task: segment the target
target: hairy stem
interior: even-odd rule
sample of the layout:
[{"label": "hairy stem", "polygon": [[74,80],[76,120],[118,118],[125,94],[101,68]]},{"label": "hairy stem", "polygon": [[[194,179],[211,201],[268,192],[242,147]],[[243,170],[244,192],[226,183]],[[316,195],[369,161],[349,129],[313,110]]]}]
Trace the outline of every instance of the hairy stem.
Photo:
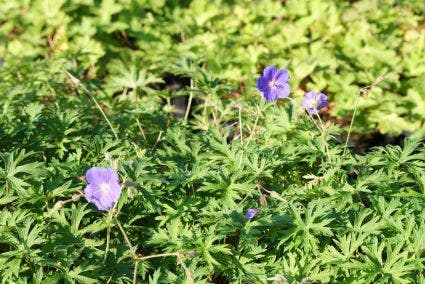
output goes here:
[{"label": "hairy stem", "polygon": [[116,223],[118,226],[123,236],[126,243],[129,248],[133,258],[135,258],[135,250],[130,241],[125,231],[120,222],[116,218]]},{"label": "hairy stem", "polygon": [[257,114],[255,119],[253,128],[251,129],[250,134],[248,141],[251,141],[252,140],[256,130],[258,122],[261,112],[257,104]]},{"label": "hairy stem", "polygon": [[132,283],[135,284],[137,283],[137,272],[138,262],[136,259],[134,268],[133,273],[133,278]]},{"label": "hairy stem", "polygon": [[82,88],[91,98],[103,116],[107,123],[111,129],[114,135],[116,140],[118,140],[118,136],[117,133],[112,125],[112,124],[101,107],[100,105],[92,94],[84,85],[80,80],[68,72],[67,70],[63,69],[64,71],[71,80],[75,86],[78,86]]},{"label": "hairy stem", "polygon": [[329,161],[331,162],[331,157],[329,151],[328,143],[326,137],[327,137],[327,133],[326,128],[325,128],[320,116],[317,112],[316,115],[317,116],[320,123],[320,125],[322,129],[322,133],[324,137],[325,141],[325,150],[326,150]]},{"label": "hairy stem", "polygon": [[242,113],[242,107],[240,104],[238,108],[239,110],[239,127],[240,135],[241,145],[243,145],[243,129],[242,120],[242,116],[241,111]]},{"label": "hairy stem", "polygon": [[346,150],[348,146],[348,144],[352,129],[356,115],[358,107],[359,100],[361,92],[361,89],[358,93],[356,98],[354,111],[351,120],[350,125],[346,139],[343,152],[343,156],[345,156]]},{"label": "hairy stem", "polygon": [[188,102],[184,118],[184,121],[187,121],[189,115],[192,102],[193,98],[193,91],[194,83],[192,77],[190,80],[190,90]]}]

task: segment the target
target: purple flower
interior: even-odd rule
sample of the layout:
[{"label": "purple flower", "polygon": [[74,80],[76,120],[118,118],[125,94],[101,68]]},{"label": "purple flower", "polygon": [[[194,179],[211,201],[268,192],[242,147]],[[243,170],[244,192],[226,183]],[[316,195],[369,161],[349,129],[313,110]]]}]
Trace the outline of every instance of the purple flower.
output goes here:
[{"label": "purple flower", "polygon": [[285,98],[289,96],[290,92],[290,87],[287,83],[290,78],[289,73],[285,70],[276,69],[276,67],[272,66],[267,66],[263,71],[263,75],[257,81],[257,88],[262,92],[265,99],[269,102],[273,102],[280,98]]},{"label": "purple flower", "polygon": [[321,93],[316,93],[312,91],[310,91],[305,94],[304,98],[301,103],[301,104],[310,114],[314,115],[319,113],[319,110],[326,107],[328,103],[327,102],[327,97],[325,94]]},{"label": "purple flower", "polygon": [[87,201],[95,204],[99,210],[108,210],[112,208],[119,198],[121,193],[121,187],[119,183],[119,178],[118,174],[114,169],[110,168],[104,168],[92,167],[87,171],[86,176],[88,183],[84,190],[84,194]]},{"label": "purple flower", "polygon": [[246,212],[245,216],[246,218],[251,219],[254,217],[259,210],[260,209],[255,208],[251,208]]}]

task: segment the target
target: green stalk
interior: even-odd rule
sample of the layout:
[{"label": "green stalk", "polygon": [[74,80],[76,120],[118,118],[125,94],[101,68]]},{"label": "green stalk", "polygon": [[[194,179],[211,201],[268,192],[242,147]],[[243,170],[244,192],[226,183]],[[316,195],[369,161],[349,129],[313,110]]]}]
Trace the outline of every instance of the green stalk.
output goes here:
[{"label": "green stalk", "polygon": [[239,106],[239,127],[240,135],[241,145],[243,145],[243,133],[242,118],[241,112],[242,110],[241,111],[242,108],[240,104]]},{"label": "green stalk", "polygon": [[361,88],[357,95],[355,105],[354,111],[351,120],[349,130],[347,135],[343,152],[343,156],[342,154],[343,158],[345,155],[351,133],[354,122],[358,107],[359,100],[361,92],[362,89]]},{"label": "green stalk", "polygon": [[328,143],[326,137],[327,135],[326,130],[322,121],[321,118],[317,112],[316,115],[317,116],[321,126],[322,130],[322,135],[324,136],[325,140],[325,147],[329,161],[331,162],[331,159],[329,151]]},{"label": "green stalk", "polygon": [[64,71],[68,76],[71,80],[75,86],[78,86],[82,88],[91,98],[103,116],[107,123],[111,129],[114,135],[116,140],[118,140],[118,136],[117,133],[112,125],[112,124],[97,101],[90,91],[82,84],[80,80],[68,72],[67,70],[63,69]]},{"label": "green stalk", "polygon": [[191,106],[193,98],[193,89],[194,85],[192,77],[190,80],[190,92],[187,106],[184,118],[184,121],[187,121]]}]

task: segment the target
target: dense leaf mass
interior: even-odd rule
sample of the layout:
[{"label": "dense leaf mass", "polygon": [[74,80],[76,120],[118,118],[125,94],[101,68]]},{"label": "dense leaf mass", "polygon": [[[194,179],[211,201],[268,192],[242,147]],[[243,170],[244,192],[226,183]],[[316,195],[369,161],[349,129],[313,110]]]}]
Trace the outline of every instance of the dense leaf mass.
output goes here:
[{"label": "dense leaf mass", "polygon": [[[424,121],[425,37],[423,26],[424,1],[241,1],[108,1],[75,1],[5,1],[0,6],[0,187],[0,283],[274,283],[425,283],[425,146],[418,131],[401,144],[371,148],[366,154],[355,154],[345,143],[346,129],[335,121],[351,118],[359,89],[368,96],[360,96],[354,132],[362,134],[377,130],[394,135],[419,129]],[[100,211],[83,197],[86,171],[93,167],[117,169],[122,190],[119,200],[111,211]],[[287,69],[291,76],[291,97],[269,104],[255,88],[262,69],[269,64]],[[309,115],[299,103],[306,90],[324,91],[328,96],[329,108],[319,117]],[[258,209],[252,217],[245,214],[252,208]],[[381,81],[379,75],[395,72]]]},{"label": "dense leaf mass", "polygon": [[[242,91],[254,87],[258,74],[265,66],[272,65],[282,68],[289,62],[288,68],[291,73],[291,88],[300,99],[307,90],[324,91],[332,102],[329,109],[329,114],[344,124],[350,119],[359,86],[366,86],[383,74],[392,73],[387,80],[372,90],[367,99],[359,102],[359,122],[355,126],[355,132],[368,133],[377,131],[395,136],[422,128],[425,121],[425,39],[424,17],[425,2],[420,0],[401,1],[391,0],[332,1],[328,0],[290,1],[261,0],[252,2],[243,0],[230,1],[188,0],[105,0],[101,1],[89,0],[70,1],[60,0],[39,0],[35,1],[4,1],[0,7],[0,58],[4,65],[12,65],[25,59],[64,57],[74,60],[79,57],[78,65],[90,78],[105,77],[107,84],[102,87],[109,94],[125,92],[129,96],[160,93],[155,87],[167,73],[176,73],[172,66],[181,61],[190,60],[193,65],[202,64],[221,79],[231,82]],[[192,70],[187,64],[181,73],[186,76]]]}]

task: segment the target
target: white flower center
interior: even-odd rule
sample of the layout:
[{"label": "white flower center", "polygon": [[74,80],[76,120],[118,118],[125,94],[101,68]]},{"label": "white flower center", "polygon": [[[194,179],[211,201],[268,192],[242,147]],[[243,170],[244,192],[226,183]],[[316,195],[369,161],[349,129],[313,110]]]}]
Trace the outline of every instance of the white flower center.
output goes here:
[{"label": "white flower center", "polygon": [[273,88],[277,88],[277,84],[276,80],[271,80],[269,83],[269,87],[273,89]]},{"label": "white flower center", "polygon": [[109,184],[104,183],[99,186],[99,187],[101,191],[105,193],[109,191],[110,187]]}]

